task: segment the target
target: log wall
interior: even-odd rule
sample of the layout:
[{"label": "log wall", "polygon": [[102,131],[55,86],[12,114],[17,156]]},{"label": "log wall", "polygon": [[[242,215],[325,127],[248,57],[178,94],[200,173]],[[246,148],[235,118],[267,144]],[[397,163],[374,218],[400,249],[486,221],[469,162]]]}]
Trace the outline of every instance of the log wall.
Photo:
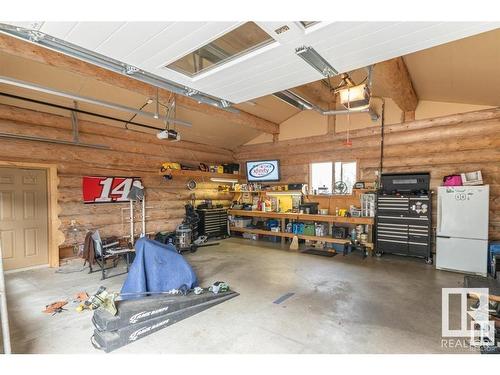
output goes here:
[{"label": "log wall", "polygon": [[[107,150],[50,143],[0,138],[0,161],[6,161],[56,164],[58,174],[58,197],[60,228],[65,237],[60,246],[66,246],[81,242],[86,230],[99,229],[103,236],[111,235],[122,236],[129,234],[128,215],[122,208],[129,208],[127,203],[84,205],[82,196],[81,181],[82,176],[136,176],[141,178],[146,188],[147,207],[152,207],[147,210],[147,232],[154,232],[162,230],[172,230],[181,222],[184,215],[184,205],[191,197],[191,193],[186,187],[187,178],[176,178],[167,182],[158,173],[161,163],[167,161],[172,161],[194,165],[201,162],[210,163],[232,162],[234,158],[232,151],[211,146],[183,141],[171,142],[158,140],[155,135],[120,129],[88,121],[79,121],[80,142],[104,145],[111,147]],[[0,132],[72,141],[71,123],[69,118],[0,104]],[[196,200],[211,199],[216,203],[228,205],[231,201],[233,194],[217,192],[217,183],[196,179],[198,187],[195,191]],[[72,231],[70,226],[71,220],[76,220],[77,232]],[[141,230],[138,224],[137,231]]]},{"label": "log wall", "polygon": [[[476,170],[482,170],[484,182],[490,185],[490,239],[500,240],[500,108],[484,110],[386,126],[384,133],[384,147],[383,172],[406,172],[429,171],[431,175],[431,189],[437,189],[445,175]],[[282,178],[284,182],[290,183],[309,182],[309,166],[310,162],[331,161],[357,161],[359,180],[374,181],[380,166],[381,140],[381,127],[373,127],[351,131],[352,147],[343,146],[344,133],[303,138],[291,140],[242,146],[237,150],[236,159],[240,161],[276,158],[280,159]]]}]

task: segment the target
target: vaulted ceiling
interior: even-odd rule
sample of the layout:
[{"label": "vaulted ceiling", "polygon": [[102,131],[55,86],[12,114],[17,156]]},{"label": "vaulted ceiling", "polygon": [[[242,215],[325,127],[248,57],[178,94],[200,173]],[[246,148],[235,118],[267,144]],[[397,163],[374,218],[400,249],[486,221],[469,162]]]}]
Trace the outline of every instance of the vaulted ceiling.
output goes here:
[{"label": "vaulted ceiling", "polygon": [[493,29],[499,27],[500,23],[476,22],[319,22],[305,29],[300,22],[254,22],[273,38],[273,42],[205,72],[198,76],[191,77],[166,67],[173,62],[242,25],[245,22],[40,22],[36,23],[14,23],[20,26],[31,28],[88,50],[117,60],[189,87],[235,103],[240,103],[320,79],[322,74],[313,69],[295,54],[295,49],[303,45],[312,46],[339,72],[345,72]]},{"label": "vaulted ceiling", "polygon": [[[500,106],[500,29],[497,29],[415,52],[403,56],[414,88],[420,100],[428,100]],[[3,51],[0,55],[0,74],[67,91],[136,108],[142,107],[151,96],[126,85],[117,86],[91,75],[80,74],[71,61],[66,67],[34,60],[28,56],[22,57],[22,53]],[[178,127],[183,139],[228,148],[234,148],[261,134],[261,130],[244,125],[246,121],[230,115],[215,116],[210,112],[179,104],[176,118],[192,122],[193,127]],[[259,65],[255,75],[250,75],[248,84],[239,87],[249,87],[248,99],[233,106],[242,113],[272,124],[279,124],[300,111],[271,95],[252,96],[276,88],[265,77],[267,62]],[[322,105],[329,102],[329,89],[314,70],[293,54],[289,56],[285,53],[283,65],[291,69],[290,74],[281,75],[281,66],[274,70],[277,82],[287,76],[286,85],[280,82],[279,87],[292,88],[298,93],[307,93],[312,101]],[[70,106],[74,104],[69,100],[1,84],[0,92],[8,93]],[[491,24],[461,24],[447,27],[443,34],[450,38],[480,30],[491,28]],[[242,65],[242,75],[231,76],[232,69],[213,72],[220,77],[220,91],[216,79],[209,86],[219,93],[232,77],[238,82],[245,80],[246,68]],[[0,96],[0,103],[53,112],[68,116],[68,112]],[[82,108],[126,120],[131,117],[127,114],[89,104],[78,104]],[[391,96],[375,74],[372,91],[377,96]],[[364,52],[373,54],[372,60],[382,58],[383,50],[392,44],[388,42],[379,44],[380,52],[370,47]],[[366,77],[366,68],[351,70],[351,76],[358,83]],[[388,24],[382,23],[378,32],[373,32],[372,41],[391,30]],[[160,128],[164,126],[162,121],[144,118],[139,122]],[[123,122],[97,120],[111,126],[123,127]],[[434,43],[437,39],[433,37],[428,39],[426,43],[413,43],[420,47]],[[112,38],[104,42],[93,41],[101,46],[110,45]],[[153,104],[144,106],[145,111],[154,112]],[[82,119],[97,121],[92,116],[78,115]],[[427,26],[436,32],[445,26]],[[338,84],[338,77],[332,77],[330,85]],[[326,43],[329,39],[325,37],[324,51],[331,50]],[[342,61],[356,54],[351,50]],[[352,30],[369,30],[359,25]],[[291,58],[301,63],[288,65]],[[343,59],[337,57],[331,60],[332,64]],[[413,30],[418,35],[427,35],[422,31]],[[400,37],[408,42],[406,37],[413,34],[405,34]],[[398,47],[400,51],[415,47]],[[221,27],[229,27],[227,23],[221,23]],[[349,36],[346,31],[338,35]],[[367,37],[360,34],[359,38],[363,40]],[[255,85],[257,92],[249,89]],[[391,57],[397,49],[391,49]],[[68,29],[71,23],[64,23]],[[159,26],[149,25],[150,29]],[[392,31],[398,26],[392,25]],[[313,32],[320,32],[321,27]],[[442,35],[440,40],[447,40]],[[295,66],[300,73],[295,73]],[[122,31],[128,29],[123,25]]]}]

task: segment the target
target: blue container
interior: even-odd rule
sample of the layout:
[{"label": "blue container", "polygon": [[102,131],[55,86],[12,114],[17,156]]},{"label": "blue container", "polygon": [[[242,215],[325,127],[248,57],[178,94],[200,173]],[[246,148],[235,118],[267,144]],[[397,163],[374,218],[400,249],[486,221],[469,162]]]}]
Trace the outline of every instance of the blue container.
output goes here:
[{"label": "blue container", "polygon": [[332,247],[337,253],[342,254],[344,250],[344,245],[342,244],[333,243],[332,246]]},{"label": "blue container", "polygon": [[279,227],[280,225],[279,221],[274,219],[268,219],[267,222],[267,229],[270,230],[270,229],[275,227]]},{"label": "blue container", "polygon": [[494,267],[495,267],[494,256],[496,255],[500,255],[500,241],[495,241],[497,242],[492,242],[489,244],[488,255],[488,271],[490,275],[495,276],[495,272]]},{"label": "blue container", "polygon": [[292,226],[292,233],[295,234],[299,235],[304,234],[304,223],[293,223]]}]

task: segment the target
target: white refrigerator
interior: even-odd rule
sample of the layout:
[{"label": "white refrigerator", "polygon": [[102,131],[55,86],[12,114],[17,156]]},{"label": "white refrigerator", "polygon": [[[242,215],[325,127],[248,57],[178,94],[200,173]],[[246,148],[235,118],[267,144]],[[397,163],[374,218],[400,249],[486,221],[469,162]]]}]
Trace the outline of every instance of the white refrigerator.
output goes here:
[{"label": "white refrigerator", "polygon": [[438,187],[437,210],[436,268],[439,269],[487,276],[487,268],[488,228],[489,206],[489,185],[481,186]]}]

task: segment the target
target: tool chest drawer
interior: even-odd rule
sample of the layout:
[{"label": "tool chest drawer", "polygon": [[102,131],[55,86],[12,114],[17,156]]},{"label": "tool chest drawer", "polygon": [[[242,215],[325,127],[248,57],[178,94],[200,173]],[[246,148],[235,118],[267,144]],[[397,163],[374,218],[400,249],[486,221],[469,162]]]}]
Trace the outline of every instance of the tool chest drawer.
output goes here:
[{"label": "tool chest drawer", "polygon": [[389,253],[406,255],[408,252],[408,241],[405,239],[387,238],[377,238],[377,249],[383,249],[383,251]]},{"label": "tool chest drawer", "polygon": [[403,214],[408,213],[409,207],[409,198],[389,197],[379,197],[377,203],[377,208],[378,212],[383,213],[387,213],[391,214],[396,213]]},{"label": "tool chest drawer", "polygon": [[219,237],[225,237],[229,235],[228,228],[228,216],[227,209],[219,208],[213,209],[198,209],[199,221],[198,225],[199,235],[203,235],[210,238]]}]

